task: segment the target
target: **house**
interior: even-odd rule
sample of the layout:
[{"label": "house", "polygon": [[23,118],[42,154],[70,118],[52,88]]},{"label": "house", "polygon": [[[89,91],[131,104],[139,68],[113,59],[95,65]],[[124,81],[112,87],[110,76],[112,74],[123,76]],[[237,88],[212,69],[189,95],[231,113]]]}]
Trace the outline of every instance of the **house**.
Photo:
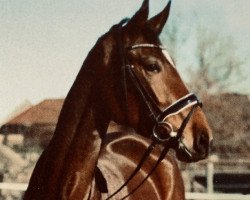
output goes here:
[{"label": "house", "polygon": [[48,143],[53,134],[55,128],[58,120],[59,114],[63,104],[64,99],[47,99],[30,108],[13,118],[3,125],[0,129],[0,134],[3,134],[5,138],[3,142],[6,144],[11,136],[22,137],[22,141],[24,146],[32,146],[37,144],[41,146],[41,147],[45,147]]}]

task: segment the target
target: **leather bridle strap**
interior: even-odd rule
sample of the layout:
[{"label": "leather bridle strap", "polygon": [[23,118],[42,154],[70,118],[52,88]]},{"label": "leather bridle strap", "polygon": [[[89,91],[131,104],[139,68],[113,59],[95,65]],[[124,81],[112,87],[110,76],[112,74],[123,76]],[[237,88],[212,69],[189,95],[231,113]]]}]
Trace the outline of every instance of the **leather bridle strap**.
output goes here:
[{"label": "leather bridle strap", "polygon": [[151,170],[143,180],[125,196],[121,199],[125,199],[135,192],[150,176],[156,169],[157,167],[160,163],[165,157],[171,147],[170,143],[175,143],[179,141],[187,124],[192,116],[196,108],[199,106],[201,107],[202,105],[195,95],[191,94],[189,94],[184,97],[179,99],[176,103],[174,103],[166,109],[162,112],[166,114],[158,116],[158,120],[163,120],[170,116],[178,113],[184,109],[188,107],[193,106],[192,107],[188,114],[184,119],[180,127],[177,131],[177,135],[170,137],[168,140],[164,141],[157,138],[152,134],[152,138],[153,142],[151,144],[146,150],[139,163],[133,172],[123,185],[118,189],[110,196],[106,200],[110,199],[123,189],[132,179],[138,172],[141,168],[144,162],[145,162],[156,145],[160,143],[164,144],[164,148],[159,157],[157,161]]},{"label": "leather bridle strap", "polygon": [[185,96],[181,98],[176,101],[171,105],[166,108],[157,118],[158,121],[164,121],[166,118],[167,117],[178,114],[179,113],[188,107],[190,107],[192,105],[197,105],[201,107],[202,107],[202,103],[200,101],[197,97],[197,96],[192,93],[190,93]]},{"label": "leather bridle strap", "polygon": [[126,68],[129,74],[131,79],[132,79],[133,83],[140,95],[147,108],[149,112],[149,116],[155,124],[157,121],[157,114],[158,116],[161,112],[157,105],[151,96],[146,91],[146,90],[140,82],[138,78],[135,74],[132,68],[133,68],[133,66],[127,65]]},{"label": "leather bridle strap", "polygon": [[134,188],[125,196],[120,200],[123,200],[127,198],[131,195],[144,184],[144,183],[152,174],[156,169],[157,167],[160,163],[165,157],[171,147],[169,144],[171,143],[169,142],[177,142],[180,138],[183,133],[184,130],[188,122],[192,116],[194,111],[199,105],[200,104],[197,104],[193,106],[188,114],[183,121],[180,127],[177,132],[177,136],[173,137],[164,144],[164,148],[159,157],[157,161],[154,165],[153,167],[144,179]]},{"label": "leather bridle strap", "polygon": [[126,70],[125,66],[126,66],[128,62],[127,57],[125,51],[125,49],[123,45],[122,36],[122,29],[123,25],[129,21],[129,18],[125,18],[116,26],[118,27],[117,30],[118,34],[117,35],[118,38],[116,39],[117,41],[119,57],[121,60],[121,66],[122,66],[121,70],[122,75],[121,79],[121,83],[123,91],[124,98],[125,102],[125,111],[124,109],[126,116],[126,123],[128,123],[128,109],[127,92],[127,83]]},{"label": "leather bridle strap", "polygon": [[170,147],[166,145],[160,155],[157,161],[154,166],[144,179],[134,188],[125,196],[122,198],[120,199],[123,200],[127,198],[131,195],[143,185],[146,180],[150,177],[160,163],[165,157],[168,152],[170,148]]},{"label": "leather bridle strap", "polygon": [[[129,69],[129,74],[133,77],[132,79],[141,96],[143,97],[143,101],[147,104],[146,105],[150,112],[150,115],[154,122],[156,122],[156,117],[158,114],[154,113],[153,109],[152,109],[149,100],[148,102],[148,98],[151,98],[151,100],[154,100],[150,97],[145,97],[146,91],[142,91],[140,83],[131,69],[131,66],[129,65],[123,44],[121,34],[122,36],[122,25],[128,21],[128,19],[124,19],[119,23],[118,28],[118,36],[117,40],[119,52],[122,64],[122,76],[123,86],[125,98],[126,110],[126,114],[128,114],[127,95],[127,83],[126,85],[127,77],[127,72]],[[107,198],[105,199],[107,200],[111,199],[113,197],[123,189],[133,178],[138,172],[155,147],[157,142],[153,141],[150,145],[146,150],[137,166],[127,180],[114,192]],[[134,48],[139,48],[135,44]],[[125,118],[128,120],[128,117]]]},{"label": "leather bridle strap", "polygon": [[[164,110],[158,117],[157,115],[157,122],[154,127],[153,132],[153,139],[157,140],[160,143],[164,143],[168,141],[169,139],[174,137],[176,141],[177,140],[182,136],[184,129],[192,116],[194,111],[197,107],[202,107],[202,104],[195,94],[190,93],[185,96],[181,98],[176,101],[171,105]],[[167,123],[167,118],[178,114],[186,109],[190,108],[191,106],[191,109],[188,114],[183,120],[180,127],[175,131],[174,131],[172,126],[168,121]],[[170,135],[165,138],[161,138],[158,134],[155,130],[160,126],[168,126],[169,128],[169,134]]]},{"label": "leather bridle strap", "polygon": [[[133,65],[130,65],[128,61],[122,39],[122,26],[127,20],[123,21],[119,24],[118,31],[118,48],[122,63],[123,85],[125,91],[126,111],[127,114],[128,107],[127,102],[127,87],[126,83],[127,79],[127,71],[132,79],[134,85],[139,93],[149,112],[149,116],[155,124],[154,128],[158,126],[163,124],[167,124],[170,128],[170,133],[173,133],[172,126],[164,121],[170,116],[175,115],[187,108],[192,106],[191,110],[183,121],[180,127],[177,131],[176,135],[170,135],[170,137],[165,139],[161,138],[157,134],[153,128],[152,141],[151,145],[147,148],[142,157],[139,163],[135,169],[126,181],[113,193],[109,196],[106,200],[110,199],[123,189],[138,172],[153,150],[156,145],[160,143],[165,145],[163,150],[154,166],[146,177],[142,181],[141,183],[125,196],[122,199],[126,198],[137,190],[148,178],[155,170],[158,165],[164,158],[170,148],[170,141],[175,143],[179,141],[187,124],[189,121],[196,107],[201,106],[201,104],[197,97],[193,94],[189,94],[181,98],[174,103],[168,107],[163,111],[161,111],[154,100],[141,83],[139,79],[136,75],[133,69]],[[155,48],[164,49],[163,47],[152,44],[136,44],[126,49],[131,50],[141,48]]]},{"label": "leather bridle strap", "polygon": [[202,104],[195,104],[191,109],[191,110],[183,121],[180,127],[177,132],[176,140],[179,140],[181,137],[187,124],[192,116],[196,108]]},{"label": "leather bridle strap", "polygon": [[[147,108],[149,111],[150,118],[155,122],[156,122],[156,116],[158,116],[161,112],[154,100],[141,84],[134,72],[131,68],[134,67],[129,64],[129,63],[125,50],[130,51],[139,48],[151,48],[166,49],[162,46],[151,44],[138,44],[125,48],[123,43],[122,36],[122,28],[129,20],[129,18],[124,18],[117,26],[117,33],[118,31],[117,37],[117,41],[119,57],[120,57],[122,66],[122,84],[125,100],[125,105],[126,103],[125,109],[126,115],[128,115],[128,111],[127,92],[127,70],[131,76],[134,83],[134,84],[139,92],[145,103]],[[126,120],[128,120],[128,116],[126,116]]]},{"label": "leather bridle strap", "polygon": [[148,158],[150,154],[153,150],[155,148],[156,144],[155,142],[152,142],[148,148],[147,148],[142,157],[139,163],[127,180],[111,195],[107,198],[105,199],[107,200],[111,199],[113,197],[123,189],[138,172],[141,168],[146,159]]}]

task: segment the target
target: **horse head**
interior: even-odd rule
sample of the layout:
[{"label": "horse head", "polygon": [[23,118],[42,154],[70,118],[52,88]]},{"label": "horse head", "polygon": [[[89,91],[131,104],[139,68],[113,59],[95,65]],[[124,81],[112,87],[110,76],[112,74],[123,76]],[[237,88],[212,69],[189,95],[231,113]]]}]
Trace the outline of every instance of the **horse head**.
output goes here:
[{"label": "horse head", "polygon": [[101,71],[102,77],[100,91],[102,102],[105,102],[110,118],[119,123],[127,125],[134,128],[138,133],[146,137],[153,137],[159,142],[167,142],[176,150],[177,156],[180,160],[189,162],[204,159],[208,154],[209,148],[209,144],[212,139],[211,131],[202,110],[200,101],[194,94],[190,94],[177,71],[175,64],[169,55],[167,51],[160,43],[159,36],[168,18],[170,9],[170,3],[157,15],[148,20],[148,1],[145,0],[141,7],[133,17],[129,20],[124,20],[120,24],[113,26],[110,30],[102,39],[104,67]]}]

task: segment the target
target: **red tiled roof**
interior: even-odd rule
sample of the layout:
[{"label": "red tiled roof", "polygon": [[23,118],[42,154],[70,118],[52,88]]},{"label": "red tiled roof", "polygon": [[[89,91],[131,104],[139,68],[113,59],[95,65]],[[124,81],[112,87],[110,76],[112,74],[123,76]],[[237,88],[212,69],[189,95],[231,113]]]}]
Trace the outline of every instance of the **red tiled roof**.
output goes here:
[{"label": "red tiled roof", "polygon": [[33,124],[56,124],[64,101],[64,99],[47,99],[36,105],[32,107],[27,110],[6,123],[5,126],[12,125],[23,124],[21,125],[29,126]]}]

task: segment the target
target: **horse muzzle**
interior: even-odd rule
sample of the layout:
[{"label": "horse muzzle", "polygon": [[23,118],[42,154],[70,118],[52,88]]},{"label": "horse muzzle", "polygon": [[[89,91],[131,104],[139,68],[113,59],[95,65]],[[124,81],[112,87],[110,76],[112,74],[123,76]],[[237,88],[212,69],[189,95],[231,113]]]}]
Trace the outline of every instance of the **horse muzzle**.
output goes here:
[{"label": "horse muzzle", "polygon": [[178,144],[175,149],[177,158],[181,161],[188,162],[194,162],[205,159],[208,156],[210,148],[212,141],[210,141],[208,135],[204,133],[200,133],[197,138],[194,139],[193,148],[191,149],[186,146],[182,136],[178,141]]}]

